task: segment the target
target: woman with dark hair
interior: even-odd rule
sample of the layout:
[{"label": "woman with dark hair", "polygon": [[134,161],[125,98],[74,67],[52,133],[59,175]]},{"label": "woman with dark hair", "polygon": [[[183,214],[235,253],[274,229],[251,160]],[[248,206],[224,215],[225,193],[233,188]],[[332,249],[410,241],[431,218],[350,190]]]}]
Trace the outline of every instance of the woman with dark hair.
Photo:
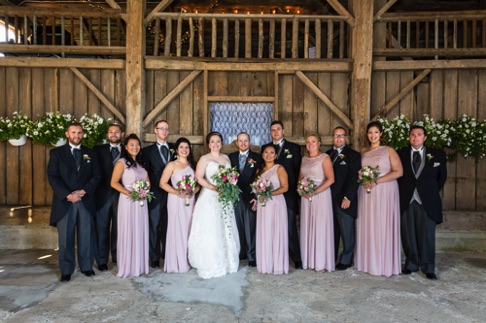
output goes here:
[{"label": "woman with dark hair", "polygon": [[141,275],[149,273],[149,259],[148,255],[149,251],[148,212],[147,202],[142,206],[140,202],[130,199],[130,192],[134,183],[141,180],[149,182],[148,174],[142,162],[141,149],[141,143],[138,137],[134,134],[130,134],[124,141],[125,150],[122,150],[121,157],[115,164],[112,176],[111,183],[112,188],[121,193],[119,197],[118,216],[117,259],[118,271],[117,276],[122,278]]},{"label": "woman with dark hair", "polygon": [[[378,176],[376,180],[361,180],[362,184],[358,190],[358,215],[356,223],[356,241],[355,264],[357,270],[375,275],[388,276],[400,274],[401,270],[400,247],[400,220],[399,193],[397,179],[402,176],[403,171],[399,156],[393,148],[383,145],[382,139],[383,131],[381,123],[375,120],[367,125],[367,138],[370,145],[362,150],[362,167],[378,168]],[[361,177],[365,177],[362,172]]]},{"label": "woman with dark hair", "polygon": [[222,134],[216,132],[212,132],[207,135],[206,139],[210,152],[202,156],[197,163],[195,176],[202,189],[195,206],[188,245],[189,255],[189,261],[192,267],[196,268],[199,276],[205,279],[222,276],[229,273],[238,271],[240,246],[234,213],[234,206],[230,204],[224,207],[218,198],[218,189],[212,177],[220,171],[220,165],[230,169],[231,164],[228,156],[220,152],[223,142]]},{"label": "woman with dark hair", "polygon": [[183,273],[188,272],[191,268],[188,261],[188,251],[187,247],[194,205],[194,196],[187,197],[183,191],[179,190],[177,185],[181,181],[187,182],[191,180],[195,180],[194,165],[194,160],[191,149],[191,145],[188,139],[183,137],[178,139],[175,145],[176,160],[169,162],[164,169],[160,181],[160,187],[168,192],[167,211],[168,209],[168,225],[165,249],[164,271],[170,273]]}]

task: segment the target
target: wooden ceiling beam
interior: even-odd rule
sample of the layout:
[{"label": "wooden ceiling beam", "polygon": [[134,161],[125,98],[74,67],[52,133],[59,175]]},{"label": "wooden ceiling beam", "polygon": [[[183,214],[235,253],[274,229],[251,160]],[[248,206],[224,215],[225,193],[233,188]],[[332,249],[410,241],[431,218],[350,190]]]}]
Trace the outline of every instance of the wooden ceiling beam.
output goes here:
[{"label": "wooden ceiling beam", "polygon": [[376,22],[377,20],[381,18],[382,15],[388,11],[397,1],[398,0],[390,0],[378,11],[374,17],[374,21]]},{"label": "wooden ceiling beam", "polygon": [[353,16],[340,4],[338,0],[326,0],[333,8],[335,10],[341,15],[347,17],[346,21],[347,21],[350,26],[354,27],[355,25],[355,20]]},{"label": "wooden ceiling beam", "polygon": [[153,19],[155,14],[161,11],[166,9],[173,1],[174,0],[162,0],[146,17],[144,20],[145,25],[147,25]]}]

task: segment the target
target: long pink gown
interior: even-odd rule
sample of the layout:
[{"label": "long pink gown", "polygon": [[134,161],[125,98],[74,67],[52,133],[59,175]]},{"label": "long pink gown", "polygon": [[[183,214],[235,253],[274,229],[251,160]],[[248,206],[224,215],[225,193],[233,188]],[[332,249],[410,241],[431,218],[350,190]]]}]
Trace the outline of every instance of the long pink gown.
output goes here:
[{"label": "long pink gown", "polygon": [[[332,201],[330,188],[312,197],[312,202],[302,196],[301,201],[300,242],[302,264],[304,269],[310,268],[319,271],[335,271],[334,240],[334,230]],[[316,187],[324,181],[325,177],[322,165],[324,158],[330,158],[324,153],[312,158],[308,157],[303,158],[301,166],[301,172],[304,177],[312,178]]]},{"label": "long pink gown", "polygon": [[[377,184],[368,194],[362,185],[358,190],[358,211],[356,239],[355,265],[358,271],[366,272],[373,275],[386,276],[401,274],[400,236],[400,222],[399,193],[397,180]],[[379,165],[380,176],[387,174],[391,169],[389,158],[388,146],[380,146],[362,155],[362,165],[374,167]]]},{"label": "long pink gown", "polygon": [[[256,259],[258,272],[266,274],[287,274],[289,270],[288,235],[288,226],[287,207],[283,194],[279,194],[269,199],[264,207],[259,202],[257,209],[256,244]],[[261,175],[261,177],[272,182],[275,191],[281,186],[277,174],[277,170],[280,165],[276,165]]]},{"label": "long pink gown", "polygon": [[[188,242],[194,205],[194,197],[188,198],[189,206],[186,206],[186,199],[173,194],[168,194],[168,200],[167,204],[168,214],[168,222],[165,257],[164,267],[164,271],[170,273],[183,273],[188,272],[191,268],[188,259]],[[194,171],[189,165],[187,167],[172,174],[171,179],[171,183],[175,189],[177,184],[185,175],[191,175],[191,179],[195,179]]]},{"label": "long pink gown", "polygon": [[[142,275],[141,274],[149,274],[149,234],[148,211],[148,203],[145,201],[142,207],[139,201],[133,201],[125,195],[120,193],[118,209],[118,226],[117,249],[117,261],[118,271],[117,276],[123,278]],[[120,159],[126,165],[121,180],[124,187],[130,190],[133,183],[139,180],[146,180],[148,176],[146,170],[140,166],[128,168],[124,159]]]}]

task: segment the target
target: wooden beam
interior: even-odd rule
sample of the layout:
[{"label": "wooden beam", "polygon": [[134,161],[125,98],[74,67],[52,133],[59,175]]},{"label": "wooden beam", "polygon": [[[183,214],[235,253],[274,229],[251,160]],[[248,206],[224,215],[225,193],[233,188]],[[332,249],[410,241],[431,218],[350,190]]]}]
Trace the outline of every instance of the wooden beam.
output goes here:
[{"label": "wooden beam", "polygon": [[[122,10],[120,6],[117,4],[115,0],[105,0],[110,6],[111,8],[115,9]],[[125,21],[126,23],[126,14],[124,13],[121,14],[121,19]]]},{"label": "wooden beam", "polygon": [[120,70],[125,68],[125,60],[119,59],[101,59],[79,58],[55,58],[47,57],[49,58],[39,57],[2,57],[0,60],[0,66],[5,67],[28,67],[32,68],[37,67],[51,67],[58,68],[75,67],[91,69],[115,69]]},{"label": "wooden beam", "polygon": [[53,54],[57,53],[72,54],[95,55],[124,55],[126,51],[126,47],[116,46],[73,46],[65,45],[67,46],[57,45],[32,45],[10,44],[0,44],[0,52],[4,53],[25,54],[40,54],[38,53],[47,54]]},{"label": "wooden beam", "polygon": [[164,10],[174,1],[172,0],[162,0],[146,17],[144,21],[145,26],[146,25],[154,19],[155,14],[162,10]]},{"label": "wooden beam", "polygon": [[486,69],[486,60],[482,59],[461,59],[457,60],[426,60],[404,61],[375,61],[373,64],[373,70],[376,71],[402,70],[443,69]]},{"label": "wooden beam", "polygon": [[355,20],[353,16],[342,6],[338,0],[327,0],[327,1],[333,8],[335,10],[341,15],[347,17],[347,19],[346,20],[351,27],[355,27]]},{"label": "wooden beam", "polygon": [[376,120],[378,117],[383,116],[397,104],[408,92],[412,89],[432,71],[428,69],[426,70],[425,70],[406,86],[400,92],[397,96],[396,96],[379,111],[371,120]]},{"label": "wooden beam", "polygon": [[455,57],[459,56],[466,57],[486,57],[486,48],[416,48],[418,49],[410,48],[404,48],[396,49],[388,48],[384,49],[380,48],[381,49],[374,49],[372,53],[376,56],[397,57],[405,56],[420,57],[431,57],[435,56],[446,57]]},{"label": "wooden beam", "polygon": [[300,71],[296,71],[296,75],[308,88],[328,106],[332,112],[336,114],[338,118],[340,118],[350,129],[354,128],[353,124],[349,118],[326,96],[305,74]]},{"label": "wooden beam", "polygon": [[159,102],[156,106],[144,119],[142,125],[145,127],[152,121],[154,120],[156,116],[162,112],[170,102],[186,88],[202,71],[192,71],[189,75],[174,88],[163,100]]},{"label": "wooden beam", "polygon": [[93,83],[89,81],[87,77],[84,76],[77,68],[73,67],[70,67],[71,71],[94,93],[118,119],[120,122],[126,124],[126,119],[124,115],[113,105]]},{"label": "wooden beam", "polygon": [[394,5],[397,1],[398,0],[390,0],[375,14],[374,19],[375,23],[378,19],[380,19],[382,15],[388,11],[388,9]]},{"label": "wooden beam", "polygon": [[208,96],[206,101],[213,102],[211,101],[218,102],[274,102],[276,97],[272,96]]}]

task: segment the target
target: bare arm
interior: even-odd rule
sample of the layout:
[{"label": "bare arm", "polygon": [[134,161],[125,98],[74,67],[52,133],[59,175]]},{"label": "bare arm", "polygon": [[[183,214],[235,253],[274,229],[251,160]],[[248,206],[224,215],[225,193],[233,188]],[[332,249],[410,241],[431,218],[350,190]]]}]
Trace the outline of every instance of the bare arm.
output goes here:
[{"label": "bare arm", "polygon": [[160,180],[159,185],[162,189],[171,194],[178,195],[178,191],[174,188],[168,183],[173,173],[174,167],[175,166],[174,162],[169,162],[164,169]]},{"label": "bare arm", "polygon": [[111,181],[111,187],[119,192],[129,197],[130,191],[125,188],[121,183],[122,173],[123,175],[124,169],[124,165],[123,161],[119,160],[115,165],[114,168]]},{"label": "bare arm", "polygon": [[282,194],[288,191],[289,184],[288,183],[288,176],[286,171],[284,167],[282,166],[280,166],[279,168],[278,166],[277,173],[280,184],[280,187],[272,192],[271,195],[274,196],[281,194]]},{"label": "bare arm", "polygon": [[217,191],[217,187],[205,179],[205,172],[208,162],[209,162],[206,156],[202,156],[197,164],[196,169],[195,176],[197,181],[202,187],[215,191]]}]

